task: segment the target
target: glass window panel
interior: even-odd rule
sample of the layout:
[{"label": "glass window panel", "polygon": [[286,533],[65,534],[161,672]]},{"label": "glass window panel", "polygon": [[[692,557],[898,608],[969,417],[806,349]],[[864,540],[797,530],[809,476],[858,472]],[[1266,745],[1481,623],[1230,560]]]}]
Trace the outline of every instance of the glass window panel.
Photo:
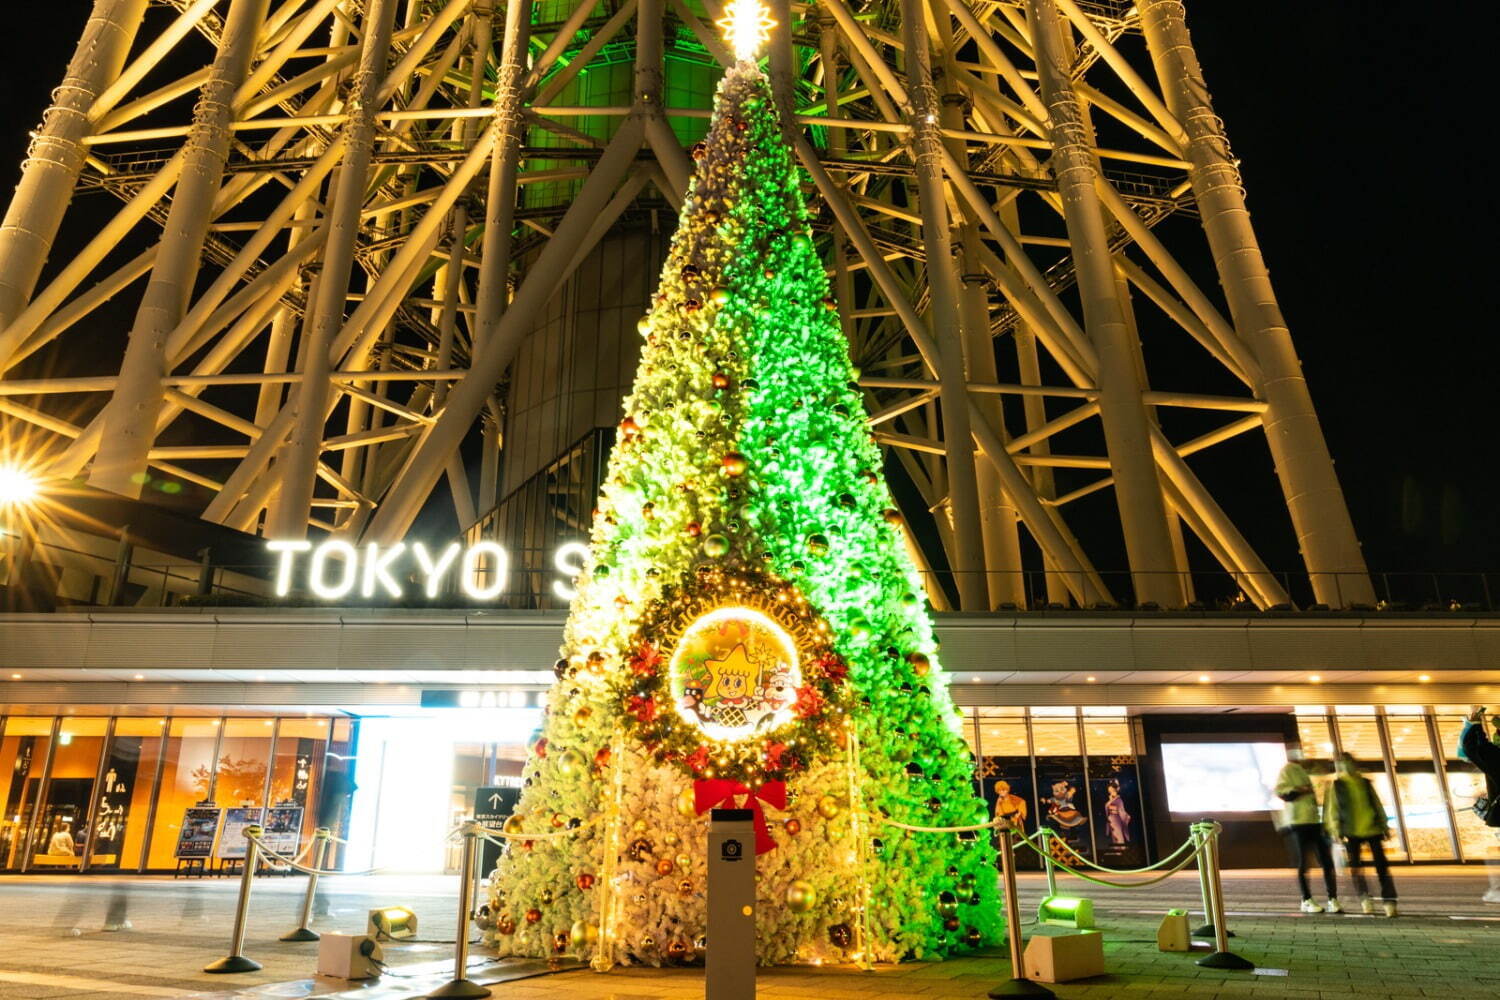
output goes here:
[{"label": "glass window panel", "polygon": [[0,739],[0,802],[5,807],[0,819],[0,869],[16,870],[20,868],[29,846],[29,834],[34,819],[53,722],[51,717],[10,717],[6,721],[3,739]]},{"label": "glass window panel", "polygon": [[1123,721],[1085,718],[1084,722],[1085,742],[1088,755],[1128,756],[1133,753],[1128,724]]},{"label": "glass window panel", "polygon": [[1406,828],[1410,842],[1411,860],[1454,860],[1454,855],[1447,809],[1438,777],[1430,760],[1422,770],[1417,763],[1397,762],[1397,781]]},{"label": "glass window panel", "polygon": [[93,822],[94,842],[89,864],[91,869],[133,870],[139,867],[146,838],[151,796],[161,758],[162,737],[165,729],[165,719],[120,718],[116,720],[115,733],[105,761],[104,782],[97,792]]},{"label": "glass window panel", "polygon": [[265,805],[265,791],[275,719],[229,719],[224,722],[224,736],[218,758],[214,796],[217,802],[227,807],[253,807]]},{"label": "glass window panel", "polygon": [[1406,760],[1432,762],[1433,753],[1427,727],[1426,719],[1421,716],[1401,715],[1387,717],[1387,725],[1390,738],[1392,756],[1398,761]]},{"label": "glass window panel", "polygon": [[67,719],[62,720],[46,790],[46,799],[37,815],[31,841],[30,868],[42,871],[80,869],[86,840],[86,825],[107,726],[107,719]]},{"label": "glass window panel", "polygon": [[1298,715],[1297,720],[1300,746],[1305,758],[1331,761],[1334,756],[1334,745],[1328,717],[1321,715]]},{"label": "glass window panel", "polygon": [[163,756],[161,789],[149,849],[148,868],[169,869],[175,867],[175,852],[186,810],[208,800],[214,776],[214,752],[221,720],[192,718],[172,720]]},{"label": "glass window panel", "polygon": [[1032,725],[1035,756],[1081,755],[1078,725],[1075,719],[1039,719],[1033,718]]},{"label": "glass window panel", "polygon": [[983,756],[1002,756],[1006,757],[1025,756],[1029,754],[1025,720],[1020,718],[1008,720],[980,719],[980,751]]},{"label": "glass window panel", "polygon": [[1395,799],[1382,748],[1377,720],[1373,717],[1364,717],[1339,715],[1337,719],[1338,733],[1343,752],[1354,757],[1360,771],[1372,782],[1384,808],[1391,832],[1385,848],[1389,857],[1406,860],[1406,846],[1402,843],[1395,810]]}]

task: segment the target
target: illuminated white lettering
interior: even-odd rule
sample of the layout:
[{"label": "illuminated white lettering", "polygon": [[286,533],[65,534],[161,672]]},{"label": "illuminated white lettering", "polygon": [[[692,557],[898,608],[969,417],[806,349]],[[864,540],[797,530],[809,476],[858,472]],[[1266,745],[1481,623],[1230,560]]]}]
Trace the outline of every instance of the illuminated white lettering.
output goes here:
[{"label": "illuminated white lettering", "polygon": [[[464,552],[460,581],[464,593],[473,600],[490,600],[500,595],[506,586],[508,571],[508,556],[506,550],[497,542],[482,539]],[[481,582],[481,576],[490,575],[490,582],[486,585]],[[490,565],[486,568],[481,565],[481,560],[488,556]]]},{"label": "illuminated white lettering", "polygon": [[[309,587],[317,597],[330,600],[343,598],[353,590],[358,574],[358,552],[350,542],[335,539],[324,541],[314,548],[310,562],[308,580]],[[328,560],[335,555],[342,557],[343,565],[342,578],[330,586],[326,578]]]},{"label": "illuminated white lettering", "polygon": [[362,579],[361,594],[367,598],[374,596],[377,584],[384,587],[387,593],[393,598],[400,598],[404,594],[399,582],[389,575],[388,568],[405,550],[406,546],[404,542],[399,542],[382,553],[378,543],[370,543],[366,545]]},{"label": "illuminated white lettering", "polygon": [[552,587],[555,594],[562,599],[571,601],[578,595],[574,584],[577,577],[582,573],[590,551],[587,544],[580,542],[570,542],[561,546],[554,555],[554,564],[557,570],[567,577],[566,582],[562,580],[554,581]]},{"label": "illuminated white lettering", "polygon": [[452,543],[444,549],[437,561],[434,562],[424,544],[419,541],[413,545],[413,552],[426,579],[425,593],[430,598],[437,597],[442,577],[446,574],[460,553],[461,547],[457,542]]},{"label": "illuminated white lettering", "polygon": [[290,594],[293,564],[297,553],[306,552],[312,548],[312,543],[307,540],[274,540],[267,543],[268,550],[278,554],[278,559],[275,592],[278,597]]}]

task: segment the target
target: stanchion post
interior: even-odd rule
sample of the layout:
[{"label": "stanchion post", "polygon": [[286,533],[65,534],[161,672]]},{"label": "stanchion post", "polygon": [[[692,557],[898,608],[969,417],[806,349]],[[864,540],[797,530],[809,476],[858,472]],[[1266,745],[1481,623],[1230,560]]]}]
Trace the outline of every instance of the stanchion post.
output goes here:
[{"label": "stanchion post", "polygon": [[1209,866],[1207,851],[1205,830],[1212,825],[1204,820],[1193,824],[1190,829],[1190,836],[1196,852],[1196,863],[1199,877],[1204,923],[1192,932],[1194,938],[1210,938],[1216,936],[1210,885]]},{"label": "stanchion post", "polygon": [[467,979],[470,923],[472,918],[473,889],[481,827],[474,819],[467,819],[461,824],[462,849],[459,879],[459,891],[453,980],[425,996],[429,998],[482,998],[491,996],[491,990]]},{"label": "stanchion post", "polygon": [[1026,978],[1020,929],[1021,924],[1012,829],[1007,825],[1001,825],[998,829],[1000,844],[1006,926],[1012,973],[1011,979],[998,985],[987,994],[991,998],[1028,997],[1054,998],[1055,994],[1045,987]]},{"label": "stanchion post", "polygon": [[263,968],[260,964],[244,956],[243,951],[252,883],[259,859],[259,840],[263,829],[257,825],[250,825],[244,830],[247,842],[229,955],[206,966],[203,972],[219,974],[253,972]]},{"label": "stanchion post", "polygon": [[313,834],[313,843],[309,852],[310,868],[314,869],[308,874],[306,889],[301,908],[298,927],[280,937],[280,941],[301,942],[319,941],[320,935],[309,928],[314,900],[319,878],[318,872],[327,860],[331,831],[325,827],[318,827]]},{"label": "stanchion post", "polygon": [[1229,951],[1227,922],[1220,876],[1218,834],[1220,829],[1217,823],[1207,823],[1203,832],[1204,842],[1207,858],[1209,897],[1213,910],[1210,918],[1214,927],[1215,951],[1199,960],[1195,963],[1201,967],[1225,970],[1254,970],[1253,963]]},{"label": "stanchion post", "polygon": [[1038,832],[1044,861],[1047,885],[1047,894],[1049,898],[1057,896],[1056,872],[1052,852],[1052,839],[1054,835],[1053,831],[1047,827],[1039,827]]}]

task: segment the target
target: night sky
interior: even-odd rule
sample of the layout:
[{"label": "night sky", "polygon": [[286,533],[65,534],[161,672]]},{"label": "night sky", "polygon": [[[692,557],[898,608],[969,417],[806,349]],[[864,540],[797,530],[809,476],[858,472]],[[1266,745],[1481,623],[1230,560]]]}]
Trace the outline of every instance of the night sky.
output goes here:
[{"label": "night sky", "polygon": [[[1495,254],[1476,235],[1495,223],[1492,157],[1483,152],[1494,114],[1482,97],[1493,85],[1487,42],[1498,20],[1489,5],[1432,0],[1395,18],[1379,10],[1385,5],[1274,0],[1233,4],[1189,2],[1189,23],[1215,102],[1242,165],[1253,216],[1372,570],[1500,570],[1500,530],[1491,514],[1496,449],[1492,442],[1497,361],[1493,308]],[[3,43],[5,88],[0,96],[0,190],[9,191],[48,93],[58,82],[90,4],[66,0],[46,22],[11,31]],[[1263,487],[1269,461],[1246,465],[1268,504],[1227,505],[1273,569],[1297,565],[1285,514]],[[1220,494],[1234,487],[1219,469],[1210,482]]]}]

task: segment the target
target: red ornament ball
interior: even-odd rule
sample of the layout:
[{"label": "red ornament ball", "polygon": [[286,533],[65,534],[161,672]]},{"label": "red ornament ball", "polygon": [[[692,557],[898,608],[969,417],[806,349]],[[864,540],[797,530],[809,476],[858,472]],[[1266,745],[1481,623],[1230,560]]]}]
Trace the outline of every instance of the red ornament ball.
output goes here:
[{"label": "red ornament ball", "polygon": [[590,873],[580,873],[576,878],[576,883],[580,890],[586,891],[592,888],[596,881],[596,876]]},{"label": "red ornament ball", "polygon": [[539,909],[535,908],[531,908],[526,911],[525,919],[528,924],[535,924],[539,922],[541,918],[541,913]]},{"label": "red ornament ball", "polygon": [[513,917],[508,913],[503,913],[497,921],[496,928],[499,933],[507,936],[513,934],[516,928],[516,923]]},{"label": "red ornament ball", "polygon": [[670,875],[674,869],[674,864],[672,860],[667,858],[663,858],[657,861],[656,868],[658,874],[662,876]]},{"label": "red ornament ball", "polygon": [[721,459],[721,466],[724,474],[732,478],[743,476],[748,469],[748,461],[742,453],[736,452],[727,452]]},{"label": "red ornament ball", "polygon": [[793,817],[785,820],[783,826],[786,832],[791,835],[795,835],[799,833],[801,829],[801,822],[797,818]]}]

